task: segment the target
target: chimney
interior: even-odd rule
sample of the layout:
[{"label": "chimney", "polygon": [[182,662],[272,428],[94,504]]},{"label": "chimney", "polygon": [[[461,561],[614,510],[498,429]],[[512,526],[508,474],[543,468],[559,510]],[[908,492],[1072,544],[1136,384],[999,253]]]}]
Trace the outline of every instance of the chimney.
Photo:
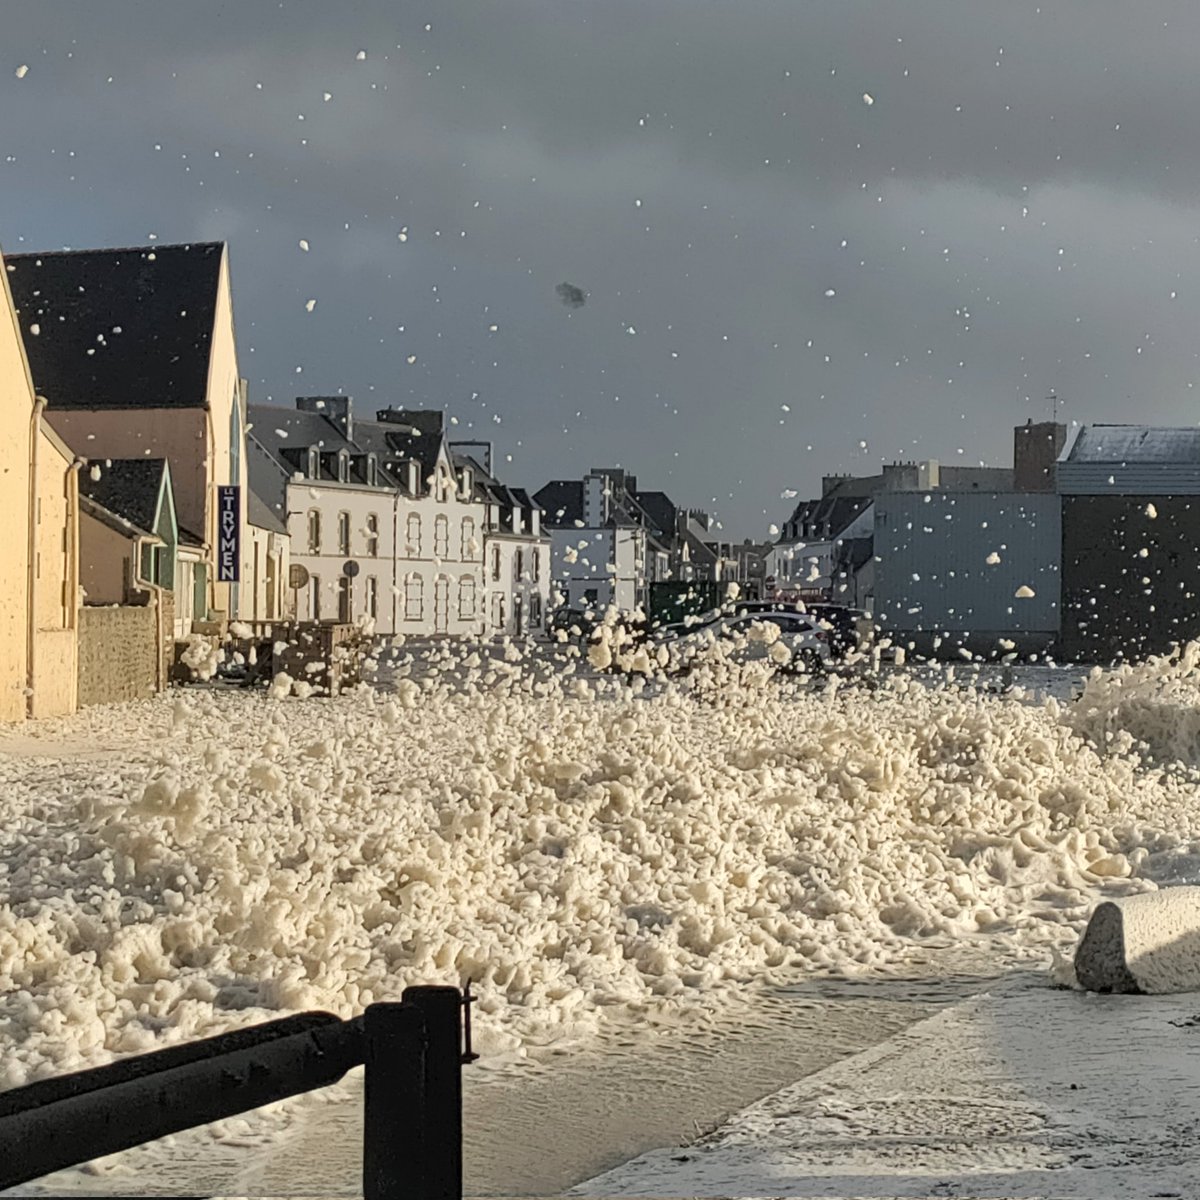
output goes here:
[{"label": "chimney", "polygon": [[607,518],[607,506],[605,500],[605,491],[609,481],[605,476],[590,472],[584,479],[583,516],[585,527],[601,527]]},{"label": "chimney", "polygon": [[1014,487],[1017,492],[1052,493],[1056,488],[1055,464],[1066,442],[1066,425],[1054,422],[1033,423],[1030,418],[1024,426],[1016,426],[1014,430]]}]

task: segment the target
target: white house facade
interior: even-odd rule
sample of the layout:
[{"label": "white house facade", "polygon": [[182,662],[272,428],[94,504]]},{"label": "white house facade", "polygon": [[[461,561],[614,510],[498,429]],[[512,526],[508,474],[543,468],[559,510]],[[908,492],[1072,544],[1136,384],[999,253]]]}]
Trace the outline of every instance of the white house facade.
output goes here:
[{"label": "white house facade", "polygon": [[[298,397],[295,412],[258,406],[252,411],[254,451],[250,468],[282,508],[291,538],[291,562],[304,568],[294,593],[297,620],[362,624],[378,634],[478,638],[541,627],[547,603],[525,576],[541,570],[534,549],[542,549],[536,515],[513,515],[519,497],[498,486],[474,460],[454,456],[445,440],[441,413],[424,410],[381,410],[373,421],[353,418],[350,397]],[[489,554],[500,549],[500,577],[495,579]]]},{"label": "white house facade", "polygon": [[577,527],[559,527],[551,531],[553,542],[553,582],[556,604],[575,611],[593,610],[602,613],[612,606],[623,612],[631,612],[645,603],[646,591],[647,534],[644,528],[630,525],[601,528]]}]

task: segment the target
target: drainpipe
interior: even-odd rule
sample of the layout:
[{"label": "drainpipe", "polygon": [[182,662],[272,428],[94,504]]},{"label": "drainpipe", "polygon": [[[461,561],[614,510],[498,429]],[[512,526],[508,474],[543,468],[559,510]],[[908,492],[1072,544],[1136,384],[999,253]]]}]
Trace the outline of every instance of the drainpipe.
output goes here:
[{"label": "drainpipe", "polygon": [[76,456],[69,469],[70,473],[74,475],[73,486],[68,488],[68,521],[72,547],[68,585],[70,627],[77,630],[80,601],[80,590],[79,515],[80,509],[78,475],[82,468],[87,465],[87,459]]},{"label": "drainpipe", "polygon": [[164,590],[162,586],[142,576],[141,571],[142,553],[144,546],[165,546],[162,539],[156,536],[152,537],[139,536],[134,539],[134,559],[132,577],[133,586],[137,589],[150,593],[156,610],[155,624],[156,630],[156,690],[162,691],[166,682],[166,665],[163,652],[164,642],[164,607],[163,598]]},{"label": "drainpipe", "polygon": [[393,629],[392,633],[393,643],[398,631],[398,513],[400,493],[397,487],[393,492],[393,539],[392,562],[392,581],[391,596],[393,615]]},{"label": "drainpipe", "polygon": [[38,488],[37,481],[41,417],[47,405],[46,397],[37,394],[30,419],[30,429],[28,502],[29,506],[27,535],[28,549],[27,593],[27,711],[32,714],[36,677],[36,651],[37,545],[37,528],[38,524],[37,501]]}]

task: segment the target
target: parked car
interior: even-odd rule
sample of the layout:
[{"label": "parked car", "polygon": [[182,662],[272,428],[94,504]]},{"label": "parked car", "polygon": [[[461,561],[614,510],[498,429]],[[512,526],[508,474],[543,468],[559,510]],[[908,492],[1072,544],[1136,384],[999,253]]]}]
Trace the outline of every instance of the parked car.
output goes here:
[{"label": "parked car", "polygon": [[831,663],[831,632],[814,616],[797,611],[793,606],[790,611],[775,609],[724,616],[686,628],[672,635],[666,627],[655,641],[667,654],[666,670],[673,673],[686,673],[707,660],[728,662],[738,665],[756,662],[774,665],[780,672],[822,674]]},{"label": "parked car", "polygon": [[834,658],[841,659],[861,646],[870,638],[873,626],[870,616],[865,610],[829,603],[814,602],[806,605],[806,611],[830,627],[831,636],[830,645]]}]

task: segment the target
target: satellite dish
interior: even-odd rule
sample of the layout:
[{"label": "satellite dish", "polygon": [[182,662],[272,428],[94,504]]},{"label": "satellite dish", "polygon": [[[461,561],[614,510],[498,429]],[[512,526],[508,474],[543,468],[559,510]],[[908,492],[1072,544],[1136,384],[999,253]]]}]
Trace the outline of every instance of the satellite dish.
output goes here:
[{"label": "satellite dish", "polygon": [[294,589],[299,589],[307,586],[310,577],[308,569],[304,565],[294,563],[289,566],[289,586]]},{"label": "satellite dish", "polygon": [[352,578],[359,574],[360,568],[359,563],[353,560],[349,560],[344,563],[342,570],[343,575],[347,577]]}]

